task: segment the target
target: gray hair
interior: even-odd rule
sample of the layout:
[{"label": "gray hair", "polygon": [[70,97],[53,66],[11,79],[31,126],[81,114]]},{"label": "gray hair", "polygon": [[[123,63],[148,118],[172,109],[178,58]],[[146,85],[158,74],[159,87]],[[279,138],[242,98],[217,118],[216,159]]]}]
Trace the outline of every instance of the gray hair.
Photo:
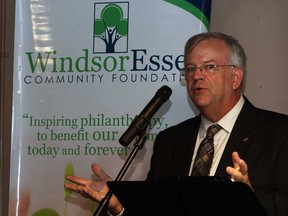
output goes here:
[{"label": "gray hair", "polygon": [[244,76],[243,81],[244,82],[245,75],[246,69],[246,62],[247,58],[245,52],[243,48],[235,38],[231,36],[218,32],[205,32],[193,36],[187,41],[185,46],[184,53],[184,60],[186,63],[186,57],[193,49],[198,43],[205,40],[214,39],[218,39],[224,42],[227,46],[230,51],[230,58],[231,64],[235,65],[242,68],[244,72]]}]

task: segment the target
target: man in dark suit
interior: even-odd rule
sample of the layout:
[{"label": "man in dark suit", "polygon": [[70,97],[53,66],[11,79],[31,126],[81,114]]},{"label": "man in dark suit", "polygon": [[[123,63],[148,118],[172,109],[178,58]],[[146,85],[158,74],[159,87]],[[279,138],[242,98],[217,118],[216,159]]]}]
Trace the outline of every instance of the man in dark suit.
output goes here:
[{"label": "man in dark suit", "polygon": [[[288,215],[288,172],[287,168],[288,162],[288,142],[287,137],[288,133],[287,116],[282,115],[256,108],[245,98],[245,103],[239,115],[214,175],[219,176],[223,176],[227,175],[227,166],[233,167],[231,156],[233,152],[237,152],[240,156],[249,166],[249,180],[252,188],[269,215]],[[198,132],[201,122],[201,117],[197,116],[164,131],[160,132],[155,143],[151,164],[151,168],[146,179],[155,180],[167,176],[178,176],[189,175],[189,172]]]},{"label": "man in dark suit", "polygon": [[[230,36],[219,33],[201,33],[190,38],[186,43],[184,57],[185,68],[181,69],[187,83],[187,89],[190,97],[200,113],[198,116],[171,127],[159,133],[155,141],[152,158],[147,180],[155,180],[167,176],[179,176],[200,175],[201,172],[205,175],[216,176],[228,175],[232,180],[246,183],[254,192],[269,215],[274,216],[288,215],[288,119],[286,115],[264,110],[254,107],[242,93],[245,78],[246,62],[245,52],[237,40]],[[66,184],[65,187],[97,201],[101,200],[107,191],[106,181],[109,179],[97,164],[93,164],[92,169],[97,176],[104,180],[102,186],[97,190],[91,186],[92,181],[73,176],[66,177],[75,184]],[[202,141],[206,137],[208,127],[215,124],[219,129],[213,138],[213,143],[208,145],[205,141],[207,155],[203,153],[202,158],[198,159],[197,153]],[[114,215],[122,215],[123,207],[116,197],[112,196],[107,209]],[[207,164],[208,168],[199,166]],[[205,170],[200,172],[196,169]]]}]

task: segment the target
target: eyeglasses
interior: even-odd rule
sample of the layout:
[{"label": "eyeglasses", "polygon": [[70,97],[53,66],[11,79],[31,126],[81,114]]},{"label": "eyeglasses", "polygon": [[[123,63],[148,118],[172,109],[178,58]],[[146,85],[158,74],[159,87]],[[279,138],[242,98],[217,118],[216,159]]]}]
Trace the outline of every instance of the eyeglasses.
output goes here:
[{"label": "eyeglasses", "polygon": [[181,76],[185,76],[183,77],[188,78],[192,76],[194,76],[193,75],[197,69],[199,69],[203,75],[213,75],[218,69],[226,67],[231,67],[235,68],[238,66],[234,65],[225,65],[207,64],[203,64],[205,65],[201,65],[198,67],[194,66],[190,66],[186,68],[183,68],[179,70],[181,74]]}]

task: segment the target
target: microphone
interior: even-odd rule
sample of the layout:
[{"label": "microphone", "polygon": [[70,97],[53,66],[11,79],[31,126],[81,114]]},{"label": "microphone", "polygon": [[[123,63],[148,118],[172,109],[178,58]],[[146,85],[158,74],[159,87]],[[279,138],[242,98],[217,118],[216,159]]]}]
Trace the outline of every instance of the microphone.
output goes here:
[{"label": "microphone", "polygon": [[138,116],[137,115],[128,128],[120,138],[119,140],[120,144],[124,146],[128,146],[133,139],[147,128],[153,115],[157,112],[164,102],[166,102],[169,98],[172,93],[172,89],[165,85],[158,89],[158,90],[155,95],[142,111]]}]

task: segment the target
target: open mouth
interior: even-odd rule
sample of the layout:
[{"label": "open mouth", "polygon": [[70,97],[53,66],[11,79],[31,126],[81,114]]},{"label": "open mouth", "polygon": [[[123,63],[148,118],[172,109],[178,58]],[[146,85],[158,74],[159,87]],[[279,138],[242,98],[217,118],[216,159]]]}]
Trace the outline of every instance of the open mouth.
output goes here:
[{"label": "open mouth", "polygon": [[193,90],[198,91],[200,91],[204,89],[205,88],[199,87],[198,87]]},{"label": "open mouth", "polygon": [[200,87],[196,87],[195,89],[194,87],[194,92],[197,93],[201,93],[207,90],[207,88]]}]

